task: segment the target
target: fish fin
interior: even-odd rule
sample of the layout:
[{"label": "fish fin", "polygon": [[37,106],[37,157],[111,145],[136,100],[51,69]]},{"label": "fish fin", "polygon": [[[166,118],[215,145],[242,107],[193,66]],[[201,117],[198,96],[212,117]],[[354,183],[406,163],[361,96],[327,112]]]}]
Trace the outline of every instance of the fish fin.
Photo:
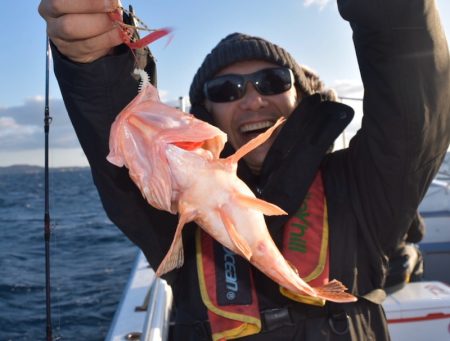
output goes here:
[{"label": "fish fin", "polygon": [[232,155],[226,159],[232,162],[236,163],[243,157],[250,152],[258,147],[262,144],[268,139],[269,139],[271,135],[277,127],[285,121],[285,117],[280,117],[274,125],[264,132],[260,134],[251,140],[241,147]]},{"label": "fish fin", "polygon": [[194,215],[193,212],[188,213],[180,211],[180,216],[178,224],[175,233],[174,238],[168,252],[160,264],[156,272],[156,276],[160,276],[173,270],[176,268],[180,268],[184,263],[184,254],[182,238],[182,231],[184,226],[187,222],[191,221]]},{"label": "fish fin", "polygon": [[299,272],[297,268],[293,263],[286,259],[287,264],[290,266],[297,276],[300,276]]},{"label": "fish fin", "polygon": [[284,210],[277,206],[266,201],[257,198],[244,195],[237,193],[234,196],[237,200],[239,204],[247,207],[256,209],[260,211],[264,214],[269,216],[276,215],[284,215],[288,214]]},{"label": "fish fin", "polygon": [[239,234],[231,220],[223,210],[219,208],[217,210],[222,220],[231,240],[234,244],[237,249],[241,252],[242,256],[248,260],[250,260],[252,253],[251,249],[247,241]]},{"label": "fish fin", "polygon": [[357,301],[357,298],[353,295],[344,291],[348,289],[338,280],[333,280],[328,283],[320,287],[314,287],[318,297],[325,299],[329,301],[340,303],[344,303],[353,302]]}]

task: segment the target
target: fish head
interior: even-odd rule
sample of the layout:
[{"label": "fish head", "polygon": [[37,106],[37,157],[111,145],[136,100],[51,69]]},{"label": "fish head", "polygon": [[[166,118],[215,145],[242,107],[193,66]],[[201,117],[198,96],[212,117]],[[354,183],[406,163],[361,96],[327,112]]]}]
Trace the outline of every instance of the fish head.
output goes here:
[{"label": "fish head", "polygon": [[[206,99],[205,106],[212,117],[217,126],[227,133],[230,144],[237,150],[274,125],[280,117],[289,117],[301,101],[301,94],[297,91],[296,87],[291,85],[288,89],[280,93],[265,95],[260,92],[253,81],[248,81],[241,84],[241,88],[242,96],[233,100],[222,102],[216,102]],[[251,77],[257,73],[279,67],[279,65],[271,62],[260,60],[245,60],[228,65],[219,71],[214,77],[238,76]],[[268,139],[245,155],[245,161],[254,173],[258,173],[270,148],[275,140],[278,130],[268,138]]]}]

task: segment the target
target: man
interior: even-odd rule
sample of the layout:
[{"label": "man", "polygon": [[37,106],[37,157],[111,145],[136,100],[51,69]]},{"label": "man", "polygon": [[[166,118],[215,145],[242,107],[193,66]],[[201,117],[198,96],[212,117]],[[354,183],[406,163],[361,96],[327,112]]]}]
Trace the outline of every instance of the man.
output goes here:
[{"label": "man", "polygon": [[[433,0],[357,1],[338,1],[340,13],[352,26],[356,51],[365,89],[363,126],[347,150],[329,153],[334,140],[350,121],[353,113],[349,107],[329,100],[320,81],[315,75],[301,67],[284,49],[264,39],[238,33],[227,36],[208,54],[194,77],[190,90],[191,110],[196,116],[217,125],[228,134],[230,142],[223,154],[228,154],[271,125],[280,116],[287,116],[287,121],[274,137],[250,154],[239,165],[238,174],[258,196],[283,208],[289,216],[267,218],[269,230],[285,256],[311,284],[323,283],[332,278],[342,281],[358,299],[357,303],[335,304],[291,296],[264,275],[207,237],[199,238],[194,225],[184,229],[185,264],[166,276],[173,289],[175,310],[171,335],[174,340],[242,339],[247,340],[389,340],[387,326],[381,303],[384,297],[383,287],[387,266],[386,257],[402,240],[416,214],[417,207],[446,152],[450,138],[450,106],[448,100],[450,89],[449,53]],[[122,46],[119,34],[105,13],[116,8],[117,3],[110,1],[59,1],[42,0],[39,10],[47,22],[49,35],[53,43],[55,70],[67,108],[81,144],[90,163],[94,180],[109,218],[134,242],[142,249],[153,267],[157,268],[169,247],[177,220],[175,216],[154,209],[147,204],[124,170],[107,163],[109,128],[116,115],[136,94],[138,82],[130,75],[135,63],[132,54]],[[147,70],[154,73],[151,55]]]}]

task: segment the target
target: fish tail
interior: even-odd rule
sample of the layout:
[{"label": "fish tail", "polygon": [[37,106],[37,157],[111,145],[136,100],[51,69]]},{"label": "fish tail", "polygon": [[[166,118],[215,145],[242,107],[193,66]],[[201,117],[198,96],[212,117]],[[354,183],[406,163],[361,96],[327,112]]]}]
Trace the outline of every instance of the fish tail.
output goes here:
[{"label": "fish tail", "polygon": [[358,299],[353,295],[344,291],[348,290],[341,282],[336,280],[333,280],[328,283],[320,287],[315,287],[314,289],[316,292],[317,296],[326,300],[339,303],[345,303],[354,302]]}]

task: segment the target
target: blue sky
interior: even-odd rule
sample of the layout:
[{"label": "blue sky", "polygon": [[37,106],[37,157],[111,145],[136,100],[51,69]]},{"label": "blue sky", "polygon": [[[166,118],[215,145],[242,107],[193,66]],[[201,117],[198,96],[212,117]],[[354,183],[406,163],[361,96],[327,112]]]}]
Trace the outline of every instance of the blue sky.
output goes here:
[{"label": "blue sky", "polygon": [[[200,0],[179,1],[171,0],[136,0],[131,2],[123,0],[123,5],[132,4],[138,16],[149,26],[154,28],[170,26],[174,29],[173,39],[167,47],[164,39],[151,45],[152,50],[158,61],[158,84],[163,100],[173,102],[181,96],[187,96],[191,79],[204,57],[219,40],[228,34],[237,31],[264,37],[286,48],[297,60],[318,72],[327,85],[336,89],[341,96],[362,96],[362,88],[348,25],[338,14],[334,0],[234,0],[222,1]],[[0,166],[15,164],[27,164],[42,165],[44,161],[44,143],[43,120],[45,85],[45,23],[37,12],[38,0],[17,0],[9,3],[3,16],[4,30],[0,37],[1,52],[0,59]],[[50,167],[87,165],[69,122],[56,81],[51,72],[50,87],[50,111],[53,121],[50,130]],[[446,0],[437,0],[447,37],[450,37],[450,2]],[[358,122],[357,118],[350,128],[349,135],[357,128]],[[359,112],[359,102],[349,103]]]}]

